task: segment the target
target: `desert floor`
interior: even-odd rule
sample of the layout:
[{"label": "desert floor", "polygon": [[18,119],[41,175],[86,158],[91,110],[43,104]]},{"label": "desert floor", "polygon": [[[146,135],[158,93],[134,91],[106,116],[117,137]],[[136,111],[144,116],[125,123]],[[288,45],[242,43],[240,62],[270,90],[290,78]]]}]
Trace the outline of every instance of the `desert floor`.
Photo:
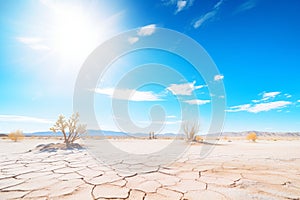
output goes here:
[{"label": "desert floor", "polygon": [[[300,140],[279,140],[275,141],[269,140],[259,140],[255,143],[243,140],[222,141],[205,157],[200,158],[199,153],[207,144],[194,144],[176,161],[168,165],[162,166],[148,165],[143,161],[128,162],[124,159],[117,159],[109,166],[95,159],[91,152],[85,149],[76,150],[40,151],[34,148],[39,144],[44,144],[61,141],[53,139],[28,139],[18,142],[0,139],[0,199],[115,199],[156,199],[160,200],[167,199],[173,200],[214,199],[300,199]],[[147,151],[168,146],[170,140],[112,140],[119,148],[124,150],[128,149],[128,153],[142,152],[145,159],[152,160],[147,155]],[[120,171],[113,166],[118,166],[128,170]]]}]

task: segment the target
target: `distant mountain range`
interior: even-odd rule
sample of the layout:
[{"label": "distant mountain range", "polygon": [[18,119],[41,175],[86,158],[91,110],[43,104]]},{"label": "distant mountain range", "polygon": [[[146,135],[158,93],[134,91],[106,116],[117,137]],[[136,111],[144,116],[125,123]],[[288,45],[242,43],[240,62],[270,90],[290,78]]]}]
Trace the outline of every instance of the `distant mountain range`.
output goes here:
[{"label": "distant mountain range", "polygon": [[[141,138],[149,137],[149,134],[143,133],[130,133],[111,131],[92,130],[88,130],[88,136],[102,136],[121,137],[143,137]],[[62,133],[60,132],[54,133],[51,131],[44,131],[46,132],[41,132],[25,133],[26,136],[62,136]],[[158,138],[163,137],[174,137],[178,136],[183,137],[184,135],[182,134],[166,133],[162,134],[158,134],[154,135]]]},{"label": "distant mountain range", "polygon": [[[259,137],[275,137],[273,136],[280,137],[300,137],[300,132],[272,132],[254,131],[244,131],[240,132],[224,132],[222,133],[222,137],[244,137],[248,135],[250,133],[254,132]],[[217,136],[220,134],[210,134],[210,136]]]},{"label": "distant mountain range", "polygon": [[[265,137],[269,136],[270,137],[275,137],[273,136],[280,137],[300,137],[300,132],[271,132],[251,131],[244,131],[242,132],[224,132],[220,135],[223,137],[244,137],[250,133],[251,132],[255,132],[258,136]],[[145,138],[149,137],[149,134],[143,133],[129,133],[110,131],[92,130],[88,130],[88,136],[101,136],[122,137],[138,137]],[[26,136],[62,136],[61,132],[54,133],[51,131],[45,131],[43,132],[42,132],[25,133]],[[165,133],[163,134],[155,134],[155,137],[159,138],[174,137],[184,137],[184,134]],[[219,134],[209,134],[209,136],[215,137],[219,136]],[[0,137],[7,136],[7,134],[1,134],[0,132]]]}]

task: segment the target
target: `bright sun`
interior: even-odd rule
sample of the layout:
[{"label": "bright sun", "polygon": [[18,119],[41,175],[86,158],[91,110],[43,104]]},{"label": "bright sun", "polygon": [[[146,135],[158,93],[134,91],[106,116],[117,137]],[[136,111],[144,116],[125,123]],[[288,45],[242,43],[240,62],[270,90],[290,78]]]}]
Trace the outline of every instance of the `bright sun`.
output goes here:
[{"label": "bright sun", "polygon": [[81,10],[77,8],[71,8],[60,10],[56,10],[55,14],[54,33],[53,37],[54,47],[55,51],[65,58],[72,58],[70,59],[77,58],[86,57],[97,45],[98,38],[97,31],[99,34],[99,30],[97,30],[96,26],[86,13]]}]

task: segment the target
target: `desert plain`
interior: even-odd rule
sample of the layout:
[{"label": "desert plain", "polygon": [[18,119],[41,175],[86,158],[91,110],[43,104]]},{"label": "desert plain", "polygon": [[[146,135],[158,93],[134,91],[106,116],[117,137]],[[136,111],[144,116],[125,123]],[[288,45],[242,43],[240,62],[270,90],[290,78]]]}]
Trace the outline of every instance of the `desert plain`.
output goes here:
[{"label": "desert plain", "polygon": [[[191,200],[212,199],[221,200],[238,199],[295,200],[300,199],[300,138],[288,138],[278,139],[262,138],[253,143],[242,138],[228,138],[220,140],[204,158],[198,154],[207,143],[194,143],[181,155],[175,160],[167,165],[150,166],[143,161],[128,162],[128,160],[117,159],[108,165],[95,157],[87,148],[77,149],[52,149],[44,151],[36,147],[41,144],[58,143],[63,142],[55,138],[25,138],[24,140],[16,142],[5,139],[0,139],[0,200],[13,199],[95,199],[168,200]],[[151,149],[159,149],[171,142],[163,139],[149,140],[110,139],[109,141],[115,144],[125,151],[128,146],[128,152],[132,153],[140,149],[145,158],[151,160],[151,158],[147,158],[147,145]],[[127,170],[118,170],[117,166]]]}]

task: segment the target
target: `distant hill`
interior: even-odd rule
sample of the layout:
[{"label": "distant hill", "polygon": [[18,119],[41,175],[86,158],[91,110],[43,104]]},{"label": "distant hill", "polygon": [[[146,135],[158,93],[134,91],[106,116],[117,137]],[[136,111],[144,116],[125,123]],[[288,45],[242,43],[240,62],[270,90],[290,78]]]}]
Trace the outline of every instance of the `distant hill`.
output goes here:
[{"label": "distant hill", "polygon": [[[273,137],[300,137],[300,132],[271,132],[251,131],[244,131],[242,132],[224,132],[220,135],[223,137],[227,136],[228,137],[244,137],[250,133],[250,132],[254,132],[258,135],[256,136],[264,137],[268,137],[266,136]],[[105,131],[97,130],[88,130],[88,136],[102,136],[123,137],[135,137],[148,138],[150,134],[144,133],[130,133],[111,131],[103,130]],[[57,137],[63,136],[61,132],[54,133],[51,131],[44,131],[46,132],[41,132],[25,133],[26,136],[59,136]],[[165,133],[163,134],[156,134],[154,135],[158,138],[175,137],[184,137],[184,134]],[[219,134],[210,134],[207,136],[219,136]],[[7,134],[0,134],[0,137],[7,136]]]},{"label": "distant hill", "polygon": [[[253,131],[244,131],[242,132],[223,132],[222,134],[223,138],[224,136],[231,137],[244,137],[248,135],[249,133],[253,132],[257,134],[257,136],[264,137],[300,137],[300,132],[271,132]],[[210,134],[210,136],[216,136],[220,134],[218,134]]]}]

